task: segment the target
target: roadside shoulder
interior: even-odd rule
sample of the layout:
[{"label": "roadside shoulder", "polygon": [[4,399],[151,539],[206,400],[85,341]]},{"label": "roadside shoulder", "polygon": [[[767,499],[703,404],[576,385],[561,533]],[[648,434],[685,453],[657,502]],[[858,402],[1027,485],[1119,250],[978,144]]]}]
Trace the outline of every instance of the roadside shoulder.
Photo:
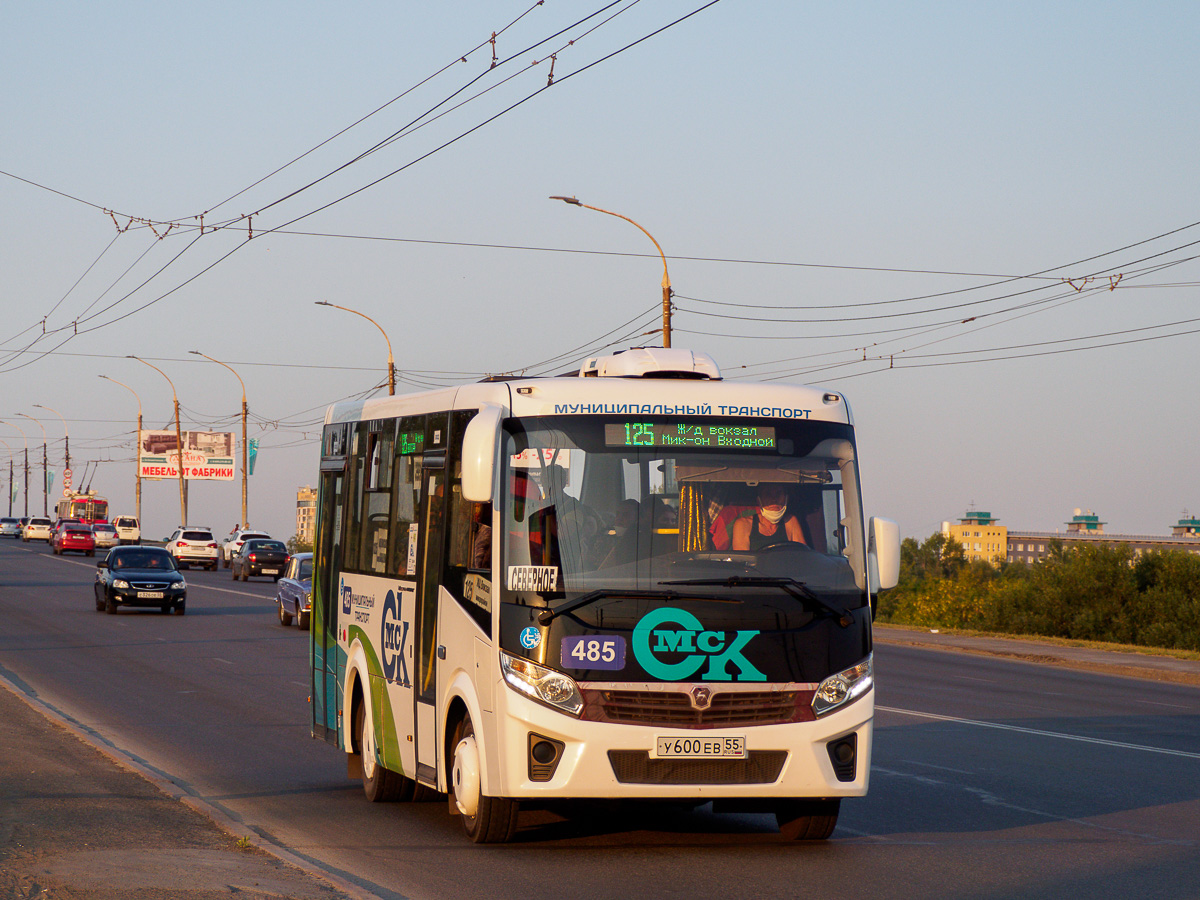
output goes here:
[{"label": "roadside shoulder", "polygon": [[963,652],[1007,658],[1019,661],[1099,672],[1128,677],[1186,684],[1200,684],[1200,661],[1131,651],[1127,649],[1111,650],[1088,647],[1069,646],[1008,636],[964,634],[949,631],[875,623],[873,631],[874,640],[881,644],[914,646],[951,652]]},{"label": "roadside shoulder", "polygon": [[142,900],[184,893],[199,900],[282,897],[315,900],[373,896],[305,864],[288,851],[212,814],[209,809],[34,697],[29,696],[0,674],[0,751],[0,892],[4,896],[74,897],[83,893],[126,900]]}]

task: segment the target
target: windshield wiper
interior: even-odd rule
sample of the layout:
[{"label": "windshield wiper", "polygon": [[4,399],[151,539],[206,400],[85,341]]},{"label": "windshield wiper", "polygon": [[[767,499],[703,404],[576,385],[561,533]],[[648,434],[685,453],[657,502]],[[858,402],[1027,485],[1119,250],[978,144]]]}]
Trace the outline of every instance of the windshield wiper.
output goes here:
[{"label": "windshield wiper", "polygon": [[628,599],[648,599],[653,600],[666,599],[671,600],[681,598],[681,593],[674,591],[637,590],[616,590],[600,589],[582,595],[557,606],[544,608],[537,616],[540,625],[549,625],[555,618],[600,600],[609,598]]},{"label": "windshield wiper", "polygon": [[725,578],[693,579],[659,582],[663,584],[696,586],[755,587],[778,587],[792,596],[816,606],[836,619],[842,628],[849,627],[853,621],[848,613],[825,600],[809,588],[804,582],[785,577],[741,576],[730,576]]}]

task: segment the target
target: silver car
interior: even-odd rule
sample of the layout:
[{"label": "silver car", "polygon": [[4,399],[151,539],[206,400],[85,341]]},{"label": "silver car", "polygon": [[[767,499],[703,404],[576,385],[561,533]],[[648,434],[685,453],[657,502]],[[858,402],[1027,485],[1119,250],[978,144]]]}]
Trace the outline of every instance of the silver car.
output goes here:
[{"label": "silver car", "polygon": [[109,548],[119,545],[120,541],[116,527],[112,524],[107,522],[97,522],[92,527],[96,549]]},{"label": "silver car", "polygon": [[0,536],[15,538],[21,536],[21,526],[18,518],[8,517],[4,517],[0,519]]},{"label": "silver car", "polygon": [[31,517],[27,522],[22,529],[21,536],[23,541],[27,542],[31,540],[42,540],[48,543],[51,541],[51,528],[52,524],[50,519],[46,517]]}]

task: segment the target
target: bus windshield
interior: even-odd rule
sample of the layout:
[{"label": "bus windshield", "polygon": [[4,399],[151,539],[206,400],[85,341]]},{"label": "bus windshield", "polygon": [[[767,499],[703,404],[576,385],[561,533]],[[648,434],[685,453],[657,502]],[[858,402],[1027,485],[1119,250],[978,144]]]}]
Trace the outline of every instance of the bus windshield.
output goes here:
[{"label": "bus windshield", "polygon": [[505,428],[500,586],[505,601],[521,603],[599,591],[666,590],[681,583],[734,579],[764,589],[767,580],[793,579],[844,608],[864,606],[862,540],[847,524],[861,520],[852,426],[817,421],[678,418],[625,419],[589,416],[508,419]]}]

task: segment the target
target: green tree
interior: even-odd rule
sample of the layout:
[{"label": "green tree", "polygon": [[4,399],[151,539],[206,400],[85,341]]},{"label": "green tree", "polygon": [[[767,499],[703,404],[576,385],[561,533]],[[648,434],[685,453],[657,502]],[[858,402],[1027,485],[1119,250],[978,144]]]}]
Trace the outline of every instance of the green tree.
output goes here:
[{"label": "green tree", "polygon": [[312,552],[313,546],[311,542],[303,541],[297,535],[293,535],[286,543],[287,548],[290,553]]},{"label": "green tree", "polygon": [[962,547],[938,532],[922,542],[909,538],[902,541],[900,582],[896,588],[880,596],[879,621],[935,627],[966,627],[1016,634],[1032,634],[1173,648],[1200,650],[1200,556],[1181,550],[1137,554],[1127,545],[1051,541],[1046,557],[1034,564],[1000,562],[999,567],[980,561],[967,562]]}]

